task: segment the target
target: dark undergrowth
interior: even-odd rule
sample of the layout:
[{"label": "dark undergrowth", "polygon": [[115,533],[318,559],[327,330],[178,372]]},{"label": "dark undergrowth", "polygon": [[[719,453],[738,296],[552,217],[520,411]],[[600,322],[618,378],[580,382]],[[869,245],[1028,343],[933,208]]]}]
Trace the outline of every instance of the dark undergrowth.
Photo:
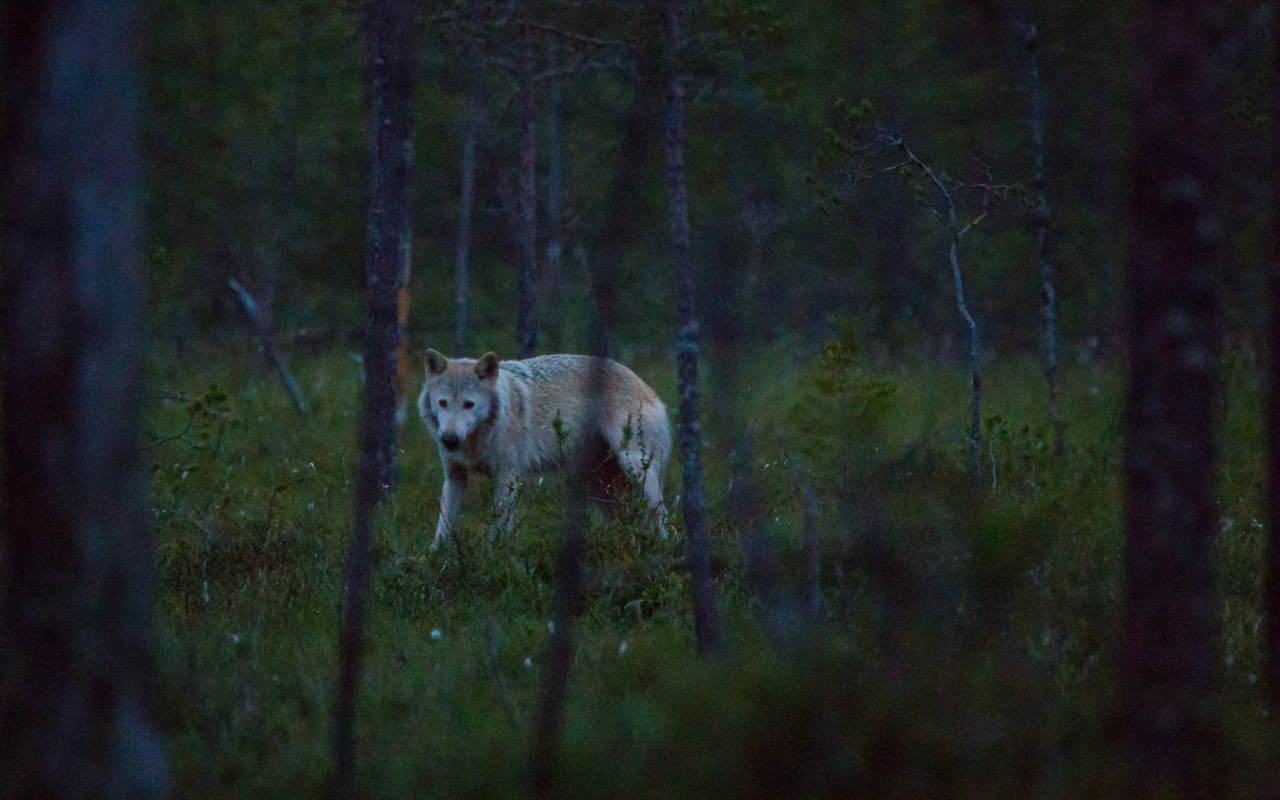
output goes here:
[{"label": "dark undergrowth", "polygon": [[[705,404],[712,561],[727,647],[720,658],[696,658],[683,536],[657,539],[634,501],[611,520],[593,511],[562,751],[563,797],[1071,797],[1127,795],[1115,687],[1121,587],[1119,379],[1111,365],[1076,366],[1063,373],[1067,452],[1051,455],[1042,378],[1033,359],[1008,359],[986,365],[981,485],[967,475],[967,376],[953,367],[922,362],[874,372],[859,359],[852,341],[838,340],[816,355],[779,345],[743,363],[733,388],[712,381]],[[312,412],[303,419],[251,352],[153,355],[149,427],[157,564],[159,708],[179,797],[317,797],[328,781],[339,603],[350,524],[360,370],[345,348],[294,356],[293,367]],[[474,482],[455,544],[429,552],[442,476],[435,451],[416,419],[403,429],[399,485],[377,515],[357,744],[361,792],[368,797],[508,797],[525,791],[529,734],[552,607],[564,485],[554,476],[526,487],[513,534],[489,538],[488,481]],[[1222,796],[1258,796],[1280,788],[1260,693],[1261,430],[1258,373],[1233,356],[1222,418],[1218,583],[1222,628]],[[818,613],[804,613],[803,486],[817,492]],[[674,360],[662,358],[629,364],[674,405]],[[753,513],[734,513],[727,498],[731,481],[752,487]],[[665,493],[680,523],[678,459],[673,459]],[[766,553],[770,571],[750,570],[747,552]]]}]

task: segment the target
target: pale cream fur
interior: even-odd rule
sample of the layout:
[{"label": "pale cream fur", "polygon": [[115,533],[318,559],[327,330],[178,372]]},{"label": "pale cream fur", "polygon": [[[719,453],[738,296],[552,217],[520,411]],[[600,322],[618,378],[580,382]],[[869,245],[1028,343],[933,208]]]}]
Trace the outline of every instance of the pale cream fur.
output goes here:
[{"label": "pale cream fur", "polygon": [[[498,529],[507,532],[512,526],[512,504],[521,482],[531,474],[572,465],[584,442],[591,440],[587,426],[589,383],[592,378],[594,358],[576,355],[549,355],[518,361],[499,361],[491,352],[480,359],[449,359],[431,349],[427,354],[427,376],[418,400],[418,411],[439,449],[445,476],[440,504],[441,512],[431,548],[447,538],[457,521],[470,472],[479,472],[494,478],[494,507]],[[647,502],[664,537],[667,530],[667,517],[660,486],[673,443],[666,408],[655,392],[628,368],[610,359],[602,359],[603,379],[599,424],[593,446],[602,438],[623,469],[642,484]],[[563,438],[556,433],[557,414]]]}]

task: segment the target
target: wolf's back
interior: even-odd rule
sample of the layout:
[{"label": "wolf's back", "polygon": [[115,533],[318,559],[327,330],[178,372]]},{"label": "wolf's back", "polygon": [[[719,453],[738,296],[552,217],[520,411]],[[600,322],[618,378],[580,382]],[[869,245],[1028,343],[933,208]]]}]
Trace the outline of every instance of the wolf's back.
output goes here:
[{"label": "wolf's back", "polygon": [[586,417],[594,370],[603,369],[601,392],[601,433],[616,447],[626,440],[625,431],[630,424],[631,435],[651,454],[661,469],[671,451],[672,437],[666,407],[653,389],[627,367],[613,360],[581,355],[543,355],[519,361],[502,361],[498,367],[506,380],[511,413],[521,417],[527,433],[539,438],[539,433],[553,427],[558,414],[561,426],[572,428],[581,424]]}]

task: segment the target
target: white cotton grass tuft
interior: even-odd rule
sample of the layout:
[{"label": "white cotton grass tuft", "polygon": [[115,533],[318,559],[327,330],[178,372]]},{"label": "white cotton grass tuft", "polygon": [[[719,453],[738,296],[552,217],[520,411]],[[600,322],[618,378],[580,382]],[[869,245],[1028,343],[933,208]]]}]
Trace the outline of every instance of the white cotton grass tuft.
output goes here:
[{"label": "white cotton grass tuft", "polygon": [[429,634],[429,638],[434,641],[442,639],[442,633],[440,629],[432,629]]}]

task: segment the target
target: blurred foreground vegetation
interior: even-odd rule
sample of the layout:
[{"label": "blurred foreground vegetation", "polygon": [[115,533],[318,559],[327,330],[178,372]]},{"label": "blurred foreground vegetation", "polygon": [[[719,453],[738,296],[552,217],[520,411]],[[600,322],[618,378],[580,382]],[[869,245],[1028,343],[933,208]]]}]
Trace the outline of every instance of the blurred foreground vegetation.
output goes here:
[{"label": "blurred foreground vegetation", "polygon": [[[721,658],[696,658],[682,538],[655,541],[632,512],[608,522],[594,512],[563,747],[564,797],[938,797],[1124,796],[1115,678],[1121,596],[1119,372],[1109,364],[1074,366],[1063,375],[1067,452],[1051,457],[1039,367],[1031,359],[1009,358],[987,364],[983,486],[975,489],[966,474],[967,375],[929,360],[875,367],[847,333],[822,349],[782,342],[738,362],[735,387],[713,370],[708,379],[706,441],[714,571],[728,647]],[[294,355],[293,366],[313,414],[299,418],[273,375],[240,339],[196,351],[152,353],[149,430],[157,554],[161,724],[168,737],[177,797],[319,797],[328,779],[340,590],[350,527],[360,369],[347,347],[328,345]],[[442,477],[434,447],[415,418],[404,428],[400,483],[376,519],[367,662],[359,697],[358,752],[362,788],[371,796],[510,796],[524,792],[529,733],[554,590],[553,563],[563,504],[552,478],[527,494],[516,534],[490,543],[485,535],[489,482],[471,487],[457,547],[428,553]],[[1259,688],[1261,524],[1260,379],[1248,352],[1229,355],[1222,432],[1218,573],[1222,625],[1222,796],[1260,796],[1280,786]],[[798,610],[803,571],[801,481],[811,482],[819,497],[820,612],[811,625]],[[732,514],[726,499],[736,449],[747,440],[728,407],[751,426],[750,473],[762,526]],[[674,358],[639,354],[629,365],[673,401]],[[776,559],[772,589],[754,583],[743,552],[756,534]],[[677,458],[665,483],[669,503],[678,496]]]}]

